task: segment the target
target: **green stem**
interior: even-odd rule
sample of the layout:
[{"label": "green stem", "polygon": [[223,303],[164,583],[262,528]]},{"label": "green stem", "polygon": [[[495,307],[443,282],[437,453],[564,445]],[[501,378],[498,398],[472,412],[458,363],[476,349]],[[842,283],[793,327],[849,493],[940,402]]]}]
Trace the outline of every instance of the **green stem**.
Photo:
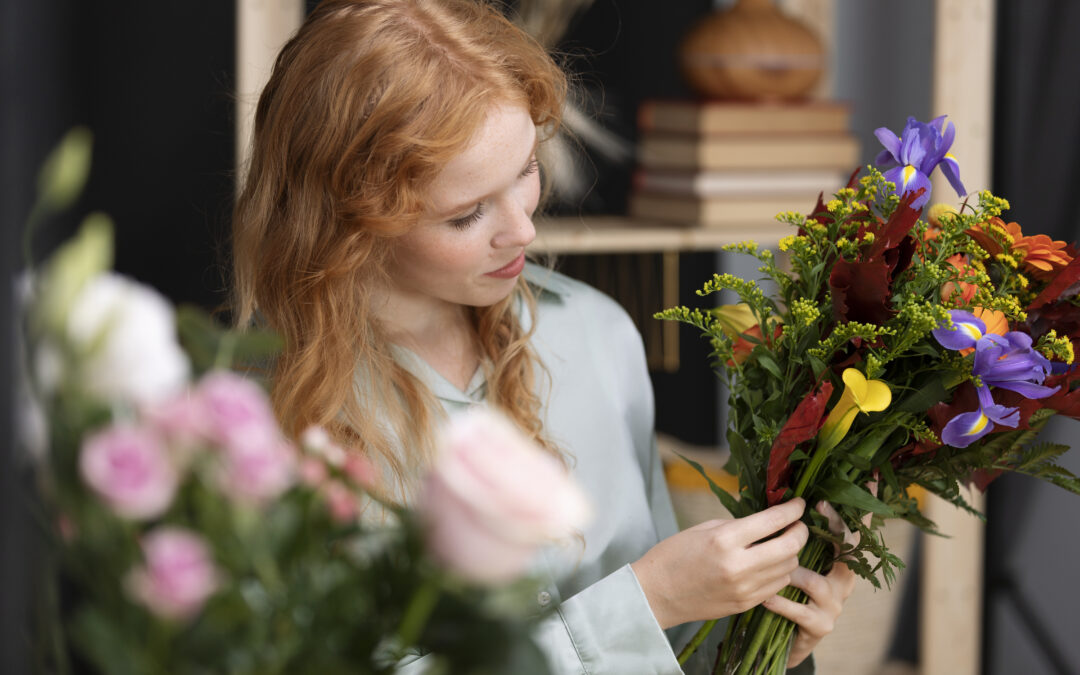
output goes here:
[{"label": "green stem", "polygon": [[762,645],[773,629],[774,620],[778,616],[770,612],[767,612],[758,628],[754,633],[753,638],[744,652],[744,657],[735,675],[748,675],[757,660],[756,656],[761,649]]},{"label": "green stem", "polygon": [[[732,624],[746,625],[750,640],[746,646],[732,644],[732,636],[738,634],[738,630],[732,631],[730,626],[721,655],[721,662],[726,668],[723,672],[737,675],[782,673],[786,670],[786,664],[795,628],[793,623],[759,606],[732,619]],[[802,566],[820,572],[827,559],[828,542],[814,537],[800,552],[799,560]],[[780,593],[783,597],[798,602],[806,602],[805,593],[789,585]],[[740,655],[741,659],[736,666],[733,662]]]},{"label": "green stem", "polygon": [[706,638],[718,620],[713,619],[705,622],[695,634],[687,645],[682,649],[677,658],[680,666],[684,664],[696,650]]},{"label": "green stem", "polygon": [[414,593],[405,612],[397,632],[399,648],[404,649],[416,643],[422,633],[423,629],[436,605],[441,592],[438,580],[433,576],[424,581]]},{"label": "green stem", "polygon": [[33,271],[33,236],[37,229],[44,215],[46,210],[39,199],[33,206],[29,215],[22,234],[22,247],[25,269],[28,273]]},{"label": "green stem", "polygon": [[46,573],[45,588],[48,621],[50,625],[50,644],[53,660],[53,666],[58,674],[66,674],[71,672],[66,643],[64,618],[61,612],[57,585],[60,572],[56,565],[52,564]]},{"label": "green stem", "polygon": [[214,361],[213,368],[222,370],[229,369],[232,364],[236,342],[236,338],[231,332],[227,332],[222,335]]},{"label": "green stem", "polygon": [[812,457],[810,463],[803,471],[799,481],[794,491],[794,497],[802,497],[811,481],[816,475],[830,450],[824,446],[819,446]]}]

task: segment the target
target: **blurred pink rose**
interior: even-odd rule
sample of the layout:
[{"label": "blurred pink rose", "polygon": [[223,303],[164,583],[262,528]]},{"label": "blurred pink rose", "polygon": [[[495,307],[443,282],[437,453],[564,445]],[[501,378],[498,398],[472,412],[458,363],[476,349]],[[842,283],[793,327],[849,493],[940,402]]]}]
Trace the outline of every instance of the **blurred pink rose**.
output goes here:
[{"label": "blurred pink rose", "polygon": [[152,404],[145,409],[145,415],[151,424],[173,443],[187,448],[204,442],[213,437],[212,421],[208,410],[202,398],[189,389],[160,402]]},{"label": "blurred pink rose", "polygon": [[125,581],[127,590],[133,598],[158,616],[169,619],[186,619],[197,613],[219,586],[219,575],[212,561],[208,548],[202,538],[190,531],[174,527],[161,527],[147,534],[141,542],[145,563],[129,572]]},{"label": "blurred pink rose", "polygon": [[130,426],[114,426],[87,437],[83,443],[79,460],[81,474],[85,482],[120,516],[133,519],[150,519],[162,514],[169,506],[176,491],[179,479],[178,471],[172,462],[161,439],[149,429]]},{"label": "blurred pink rose", "polygon": [[226,446],[233,448],[263,445],[280,437],[281,433],[266,395],[259,385],[239,375],[226,371],[215,371],[203,376],[195,390],[207,418],[207,424],[213,439]]},{"label": "blurred pink rose", "polygon": [[324,494],[329,512],[333,520],[339,523],[346,523],[355,522],[358,516],[359,510],[358,496],[343,483],[335,480],[327,483],[324,487]]},{"label": "blurred pink rose", "polygon": [[359,454],[359,451],[354,450],[349,452],[344,462],[343,471],[356,486],[367,489],[372,488],[376,483],[376,469],[374,465],[366,456]]},{"label": "blurred pink rose", "polygon": [[326,430],[319,426],[311,426],[301,434],[300,441],[305,450],[321,457],[332,466],[339,468],[344,465],[346,457],[346,451],[332,440]]},{"label": "blurred pink rose", "polygon": [[261,503],[278,497],[295,483],[297,470],[297,455],[294,446],[280,435],[261,442],[227,447],[223,453],[221,470],[219,476],[223,491],[229,496],[245,502]]},{"label": "blurred pink rose", "polygon": [[432,555],[449,569],[468,580],[485,583],[500,583],[510,580],[524,572],[534,554],[541,545],[570,535],[588,521],[589,509],[585,497],[558,460],[540,449],[505,418],[487,410],[475,409],[452,419],[441,440],[435,466],[425,480],[418,504],[418,512],[429,528],[428,544]]},{"label": "blurred pink rose", "polygon": [[300,462],[298,468],[298,474],[301,481],[306,485],[310,487],[317,487],[326,481],[329,475],[328,469],[322,460],[311,457],[304,457]]}]

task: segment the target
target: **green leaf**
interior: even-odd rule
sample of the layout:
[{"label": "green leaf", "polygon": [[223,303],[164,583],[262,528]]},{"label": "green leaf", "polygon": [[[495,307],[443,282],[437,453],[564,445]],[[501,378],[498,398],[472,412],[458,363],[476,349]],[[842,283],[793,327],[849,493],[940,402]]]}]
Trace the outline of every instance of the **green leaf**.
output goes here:
[{"label": "green leaf", "polygon": [[934,405],[944,400],[948,393],[941,378],[937,376],[931,376],[928,382],[921,388],[906,397],[893,407],[894,411],[917,413],[924,412]]},{"label": "green leaf", "polygon": [[784,380],[784,375],[777,363],[772,357],[762,352],[756,359],[759,365],[779,380]]},{"label": "green leaf", "polygon": [[111,268],[113,261],[113,223],[107,215],[100,213],[92,213],[84,219],[77,234],[54,253],[47,264],[42,283],[42,292],[39,304],[40,310],[40,320],[49,331],[62,334],[76,297],[86,284],[93,278]]},{"label": "green leaf", "polygon": [[735,498],[711,479],[701,464],[677,452],[675,454],[686,462],[706,480],[711,490],[723,505],[725,509],[735,517],[741,517],[739,514],[745,509]]},{"label": "green leaf", "polygon": [[1052,462],[1068,450],[1071,446],[1046,442],[1034,444],[1022,449],[1015,449],[1007,456],[1003,458],[1003,462],[996,467],[1042,479],[1076,494],[1080,494],[1080,480],[1068,470]]},{"label": "green leaf", "polygon": [[279,352],[283,345],[281,338],[274,332],[253,329],[241,331],[224,327],[202,309],[191,305],[183,305],[177,309],[177,327],[181,342],[188,354],[196,373],[202,373],[215,367],[246,366],[261,366]]},{"label": "green leaf", "polygon": [[[124,630],[116,621],[123,619],[111,613],[92,607],[86,607],[77,612],[72,622],[70,631],[76,649],[99,668],[100,672],[112,675],[137,675],[152,671],[145,652],[144,635],[136,635]],[[158,654],[159,659],[166,654]]]},{"label": "green leaf", "polygon": [[818,484],[817,490],[824,498],[833,503],[851,506],[888,517],[894,517],[895,513],[883,502],[879,500],[864,489],[846,480],[832,476]]},{"label": "green leaf", "polygon": [[39,173],[37,183],[39,207],[54,212],[69,208],[82,192],[89,175],[92,155],[93,137],[88,128],[79,126],[67,132],[58,145],[48,156]]},{"label": "green leaf", "polygon": [[807,461],[811,458],[805,452],[799,449],[796,449],[789,455],[788,460],[789,462],[802,461]]}]

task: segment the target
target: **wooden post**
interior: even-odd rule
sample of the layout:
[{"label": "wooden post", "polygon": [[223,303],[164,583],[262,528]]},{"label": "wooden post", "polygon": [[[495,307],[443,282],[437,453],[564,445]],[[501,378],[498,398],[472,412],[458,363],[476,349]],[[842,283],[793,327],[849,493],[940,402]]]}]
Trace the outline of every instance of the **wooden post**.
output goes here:
[{"label": "wooden post", "polygon": [[259,94],[269,77],[278,51],[302,23],[304,16],[304,0],[236,0],[236,141],[235,150],[238,184],[241,184],[247,164],[255,108]]},{"label": "wooden post", "polygon": [[829,99],[833,96],[835,88],[835,53],[836,49],[835,28],[836,0],[781,0],[779,5],[788,15],[801,21],[817,34],[824,48],[825,61],[821,78],[811,93],[813,99]]},{"label": "wooden post", "polygon": [[[921,675],[975,675],[980,672],[984,530],[982,522],[934,496],[927,501],[926,513],[949,538],[925,537],[920,625]],[[936,0],[933,75],[933,116],[947,114],[959,131],[952,151],[959,161],[961,178],[968,191],[989,189],[991,174],[995,2],[991,0]],[[934,177],[932,202],[957,203],[955,193],[938,171]],[[967,495],[968,502],[981,511],[985,500],[976,491]]]}]

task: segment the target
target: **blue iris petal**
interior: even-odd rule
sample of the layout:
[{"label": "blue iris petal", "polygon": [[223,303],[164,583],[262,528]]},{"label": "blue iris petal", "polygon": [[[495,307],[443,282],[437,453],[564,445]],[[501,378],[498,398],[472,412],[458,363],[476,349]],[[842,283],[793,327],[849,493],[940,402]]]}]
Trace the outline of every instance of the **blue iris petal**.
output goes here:
[{"label": "blue iris petal", "polygon": [[900,149],[900,139],[890,130],[884,127],[875,130],[874,134],[885,148],[875,159],[875,164],[878,164],[882,169],[890,168],[900,163],[899,159]]},{"label": "blue iris petal", "polygon": [[959,448],[963,448],[978,440],[993,430],[994,425],[980,409],[975,411],[960,414],[956,416],[946,424],[942,431],[941,437],[943,442],[948,445]]},{"label": "blue iris petal", "polygon": [[944,325],[932,331],[933,336],[944,348],[955,350],[960,350],[975,347],[978,340],[985,335],[986,328],[985,323],[970,313],[962,310],[950,310],[950,315],[955,329],[950,329]]},{"label": "blue iris petal", "polygon": [[1015,428],[1019,423],[1019,408],[1003,406],[994,402],[990,387],[1010,390],[1030,399],[1044,398],[1057,392],[1060,387],[1047,387],[1042,384],[1048,374],[1052,373],[1053,366],[1047,358],[1032,348],[1033,341],[1030,335],[1014,330],[1003,335],[984,334],[985,325],[971,314],[960,310],[950,310],[950,316],[957,330],[950,331],[943,327],[934,330],[933,335],[945,348],[960,349],[974,345],[975,349],[972,374],[978,376],[980,385],[977,389],[979,406],[977,410],[957,415],[942,430],[942,441],[954,447],[965,447],[994,430],[995,425]]},{"label": "blue iris petal", "polygon": [[931,185],[929,178],[917,169],[914,164],[910,163],[892,168],[884,174],[884,178],[896,185],[896,193],[902,195],[918,191],[922,187],[924,190],[923,194],[911,203],[911,207],[917,209],[926,204],[929,200]]},{"label": "blue iris petal", "polygon": [[[891,130],[883,127],[875,130],[875,135],[885,148],[874,161],[883,170],[889,170],[885,178],[897,185],[897,192],[901,196],[925,186],[926,192],[912,205],[917,209],[929,201],[930,185],[928,177],[938,166],[958,195],[962,196],[967,193],[960,179],[958,162],[949,152],[955,138],[955,124],[945,122],[945,116],[940,116],[927,123],[922,123],[912,117],[908,118],[901,135],[897,137]],[[910,181],[897,180],[896,169],[908,166],[914,167],[921,179],[916,179],[914,175]]]}]

